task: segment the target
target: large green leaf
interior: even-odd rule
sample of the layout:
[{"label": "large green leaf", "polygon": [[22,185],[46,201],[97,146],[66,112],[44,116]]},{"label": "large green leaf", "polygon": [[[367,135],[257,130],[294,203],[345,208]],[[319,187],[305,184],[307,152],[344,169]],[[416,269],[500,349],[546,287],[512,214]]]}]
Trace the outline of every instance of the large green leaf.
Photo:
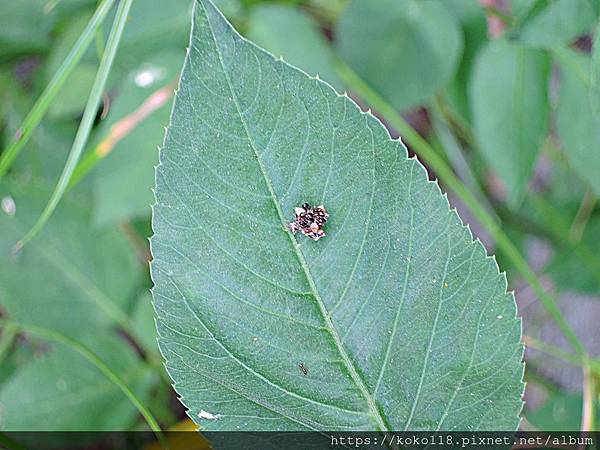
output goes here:
[{"label": "large green leaf", "polygon": [[[152,237],[154,294],[160,345],[175,387],[192,417],[204,429],[230,430],[383,429],[509,429],[517,427],[523,387],[519,322],[512,295],[506,292],[506,279],[449,206],[447,200],[416,159],[409,159],[402,142],[392,140],[374,116],[363,114],[349,98],[336,94],[329,86],[280,61],[238,36],[209,1],[196,2],[191,43],[157,172]],[[327,206],[331,216],[326,226],[327,236],[317,242],[292,234],[285,228],[296,206],[306,201]]]},{"label": "large green leaf", "polygon": [[413,0],[398,1],[394,0],[352,0],[344,11],[337,24],[336,39],[341,57],[364,79],[394,105],[397,109],[404,110],[426,101],[451,79],[458,64],[462,46],[462,38],[457,20],[442,2]]},{"label": "large green leaf", "polygon": [[564,151],[576,173],[592,187],[597,195],[600,195],[600,179],[598,175],[600,171],[600,153],[598,149],[600,145],[600,90],[596,84],[590,66],[590,58],[570,50],[564,50],[558,54],[561,72],[560,96],[556,114],[559,134],[562,142]]},{"label": "large green leaf", "polygon": [[529,45],[544,47],[555,47],[565,45],[578,36],[586,32],[592,27],[596,20],[596,15],[592,4],[592,0],[556,0],[551,2],[538,14],[528,20],[518,34],[519,40]]},{"label": "large green leaf", "polygon": [[547,55],[542,51],[529,49],[507,41],[502,40],[491,42],[483,49],[477,59],[471,81],[470,92],[471,111],[477,140],[487,162],[498,174],[506,187],[509,204],[515,206],[521,199],[530,177],[536,159],[548,129],[549,104],[547,94],[548,86],[549,64]]}]

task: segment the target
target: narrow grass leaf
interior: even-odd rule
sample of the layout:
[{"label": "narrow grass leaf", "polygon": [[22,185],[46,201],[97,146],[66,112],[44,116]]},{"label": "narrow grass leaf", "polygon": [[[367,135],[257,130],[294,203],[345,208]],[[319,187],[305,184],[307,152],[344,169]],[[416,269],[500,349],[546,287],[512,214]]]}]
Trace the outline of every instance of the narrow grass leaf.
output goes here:
[{"label": "narrow grass leaf", "polygon": [[29,139],[33,131],[37,126],[59,92],[64,83],[68,78],[87,49],[95,35],[95,32],[102,23],[115,0],[104,0],[99,6],[75,44],[29,113],[24,120],[16,135],[0,156],[0,177],[6,174],[12,163]]},{"label": "narrow grass leaf", "polygon": [[18,251],[28,242],[38,234],[52,214],[60,201],[65,191],[89,136],[104,87],[112,66],[127,19],[128,12],[131,6],[132,0],[123,0],[119,5],[111,32],[108,38],[107,45],[102,58],[80,125],[62,173],[47,205],[38,220],[22,239],[15,244],[14,250]]}]

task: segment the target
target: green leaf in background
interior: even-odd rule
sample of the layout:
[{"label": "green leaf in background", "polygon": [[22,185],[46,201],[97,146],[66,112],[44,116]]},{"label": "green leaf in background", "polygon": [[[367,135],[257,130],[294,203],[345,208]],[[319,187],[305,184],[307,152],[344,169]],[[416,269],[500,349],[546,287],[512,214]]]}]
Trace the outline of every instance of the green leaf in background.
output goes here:
[{"label": "green leaf in background", "polygon": [[22,53],[36,53],[46,51],[50,46],[52,32],[56,24],[64,18],[77,14],[78,10],[93,6],[96,0],[62,0],[58,1],[38,0],[21,0],[17,1],[3,0],[0,4],[0,60],[16,56]]},{"label": "green leaf in background", "polygon": [[[0,228],[3,232],[0,238],[0,309],[9,318],[25,324],[32,324],[55,330],[86,344],[123,378],[144,402],[148,399],[150,389],[158,380],[156,371],[142,364],[126,339],[117,336],[115,327],[120,327],[141,340],[136,327],[131,324],[127,312],[131,307],[134,291],[138,290],[142,274],[129,243],[118,229],[95,231],[91,228],[90,198],[86,195],[71,195],[61,206],[40,237],[16,255],[11,253],[12,246],[38,215],[46,199],[50,184],[31,173],[18,170],[19,181],[4,182],[0,186]],[[137,409],[107,377],[73,351],[60,348],[41,359],[23,361],[2,384],[0,391],[0,429],[25,430],[101,430],[128,429],[138,417]],[[31,160],[35,153],[29,152],[26,159]],[[43,128],[35,132],[43,136]]]},{"label": "green leaf in background", "polygon": [[569,44],[572,40],[590,30],[597,18],[591,0],[553,0],[543,10],[526,21],[522,28],[517,35],[520,41],[528,45],[547,48],[557,47]]},{"label": "green leaf in background", "polygon": [[398,109],[405,110],[418,105],[426,101],[449,82],[457,67],[462,48],[462,37],[458,21],[442,2],[413,0],[400,1],[394,0],[351,0],[337,23],[336,40],[340,55],[351,68]]},{"label": "green leaf in background", "polygon": [[[115,62],[117,67],[125,66],[128,70],[160,49],[176,47],[186,48],[193,0],[144,0],[133,2],[128,18],[128,23],[124,30],[122,41],[119,48],[119,54]],[[110,21],[106,21],[106,34],[108,34]]]},{"label": "green leaf in background", "polygon": [[[110,134],[115,132],[114,126],[124,127],[124,122],[136,122],[135,126],[121,139],[117,141],[106,158],[98,165],[93,178],[94,206],[93,220],[95,225],[100,226],[112,225],[138,217],[148,217],[153,199],[152,188],[154,181],[154,167],[158,161],[158,147],[162,142],[172,103],[171,97],[184,53],[184,48],[164,50],[148,57],[137,66],[125,74],[123,80],[118,86],[118,92],[112,105],[108,116],[96,133],[95,144],[107,139]],[[157,100],[165,99],[156,110]]]},{"label": "green leaf in background", "polygon": [[542,51],[526,48],[505,40],[491,41],[480,53],[475,64],[469,91],[474,130],[479,145],[489,165],[499,176],[505,185],[509,205],[515,207],[520,202],[525,191],[537,157],[547,133],[549,120],[548,88],[549,64],[548,56]]},{"label": "green leaf in background", "polygon": [[540,0],[511,0],[510,5],[512,10],[511,11],[514,16],[518,18],[523,17],[529,13],[536,5],[540,3]]},{"label": "green leaf in background", "polygon": [[[401,142],[392,140],[381,124],[346,97],[245,41],[234,31],[209,1],[196,2],[191,44],[157,172],[152,271],[160,346],[175,386],[191,416],[204,430],[419,430],[516,429],[523,393],[520,332],[514,300],[495,262],[473,238],[417,160],[409,158]],[[326,227],[327,236],[317,242],[290,233],[285,226],[301,203],[324,204],[331,215]]]},{"label": "green leaf in background", "polygon": [[139,341],[143,346],[146,351],[159,355],[157,340],[156,328],[152,303],[152,299],[149,291],[146,290],[143,295],[139,297],[132,315],[132,326]]},{"label": "green leaf in background", "polygon": [[15,255],[11,251],[15,241],[24,233],[37,217],[47,198],[49,184],[32,178],[26,185],[4,183],[0,185],[0,200],[4,208],[0,212],[0,303],[7,316],[14,320],[53,329],[73,337],[92,329],[100,331],[116,324],[127,328],[126,312],[129,308],[133,289],[139,281],[142,274],[140,265],[135,259],[129,243],[118,229],[95,231],[90,227],[89,196],[74,196],[63,204],[45,229],[44,233],[27,248]]},{"label": "green leaf in background", "polygon": [[[33,133],[30,140],[26,145],[23,152],[15,161],[12,169],[24,183],[32,179],[42,179],[52,184],[59,177],[65,162],[71,144],[74,138],[76,130],[72,123],[58,123],[54,121],[42,121]],[[23,111],[23,108],[17,108],[16,105],[10,105],[7,117],[9,133],[13,133],[21,123],[24,116],[16,110]]]},{"label": "green leaf in background", "polygon": [[527,420],[538,429],[544,431],[563,431],[568,430],[575,431],[580,429],[581,422],[582,400],[581,394],[577,394],[559,391],[550,393],[548,398],[541,407],[527,414]]},{"label": "green leaf in background", "polygon": [[[556,253],[546,269],[560,290],[568,290],[596,295],[600,294],[600,274],[597,269],[597,267],[583,262],[580,255],[573,249],[564,249]],[[583,243],[593,255],[600,255],[600,241],[597,236],[600,236],[600,217],[592,217],[586,227],[583,237]]]},{"label": "green leaf in background", "polygon": [[[129,429],[137,417],[137,410],[116,385],[81,356],[70,349],[58,346],[49,353],[31,362],[17,371],[13,377],[2,385],[0,392],[0,429],[20,431],[30,430],[41,431],[69,430],[75,431]],[[86,340],[110,367],[123,378],[137,395],[144,399],[149,399],[149,389],[156,376],[147,365],[142,364],[125,340],[90,329]]]},{"label": "green leaf in background", "polygon": [[[145,0],[141,2],[134,2],[128,16],[128,21],[116,59],[115,64],[108,81],[109,91],[117,89],[122,90],[128,86],[123,83],[124,78],[133,76],[142,66],[153,64],[156,60],[163,65],[171,63],[172,58],[166,63],[158,60],[161,53],[178,48],[182,51],[178,57],[180,61],[185,48],[189,26],[191,9],[191,0],[174,0],[167,2],[156,0]],[[52,118],[59,118],[83,111],[97,71],[99,58],[96,48],[92,45],[59,94],[60,101],[52,103],[48,114]],[[85,10],[68,22],[52,47],[46,67],[47,82],[56,71],[86,25],[91,15],[91,11]],[[104,35],[109,33],[111,20],[106,20]],[[174,69],[179,70],[180,62]]]},{"label": "green leaf in background", "polygon": [[242,0],[216,0],[214,3],[223,13],[227,17],[232,17],[236,18],[240,17],[243,13],[243,9]]},{"label": "green leaf in background", "polygon": [[[28,342],[18,346],[13,342],[11,346],[5,350],[7,352],[2,355],[2,363],[0,366],[0,387],[17,372],[20,368],[25,366],[34,359],[37,345],[37,342]],[[6,331],[6,329],[2,329],[3,335]],[[17,342],[18,335],[15,339]]]},{"label": "green leaf in background", "polygon": [[48,111],[48,118],[55,119],[65,118],[72,119],[77,118],[82,112],[84,108],[98,69],[97,65],[89,64],[82,64],[74,69],[65,85],[59,94],[60,102],[53,102]]},{"label": "green leaf in background", "polygon": [[335,64],[333,52],[319,30],[319,26],[311,17],[294,7],[283,5],[260,5],[252,9],[248,24],[248,37],[257,44],[268,50],[276,56],[283,56],[287,62],[296,66],[313,76],[317,75],[337,89],[342,88],[342,83],[335,71]]},{"label": "green leaf in background", "polygon": [[557,54],[561,71],[559,99],[556,116],[559,135],[562,142],[562,147],[576,173],[591,186],[596,194],[600,196],[600,154],[598,150],[600,146],[600,91],[597,86],[594,86],[589,57],[566,49]]},{"label": "green leaf in background", "polygon": [[283,5],[260,5],[252,9],[248,24],[248,37],[256,43],[277,56],[283,56],[285,60],[313,76],[318,75],[337,89],[342,88],[342,83],[336,73],[333,52],[318,28],[318,24],[309,16],[294,7]]},{"label": "green leaf in background", "polygon": [[468,100],[468,84],[474,60],[479,49],[487,40],[487,22],[485,12],[481,5],[475,2],[460,0],[442,0],[447,6],[456,16],[462,26],[464,47],[458,69],[454,77],[447,87],[447,99],[450,103],[454,111],[463,119],[470,123],[470,114]]},{"label": "green leaf in background", "polygon": [[[595,92],[600,92],[600,21],[595,30],[594,34],[594,38],[592,50],[591,75],[592,86]],[[598,104],[596,108],[600,109],[600,104]]]},{"label": "green leaf in background", "polygon": [[49,44],[50,31],[53,23],[54,15],[49,16],[45,11],[43,6],[48,2],[45,0],[31,0],[9,1],[5,0],[0,3],[0,59],[13,56],[21,52],[39,52],[45,50]]}]

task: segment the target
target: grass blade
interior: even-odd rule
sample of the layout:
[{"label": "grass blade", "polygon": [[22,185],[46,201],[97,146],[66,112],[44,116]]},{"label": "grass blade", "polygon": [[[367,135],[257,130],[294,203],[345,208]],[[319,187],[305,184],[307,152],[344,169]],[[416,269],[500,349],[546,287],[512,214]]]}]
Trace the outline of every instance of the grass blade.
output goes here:
[{"label": "grass blade", "polygon": [[103,22],[112,6],[115,0],[104,0],[98,7],[75,44],[41,95],[25,118],[14,138],[6,148],[0,157],[0,178],[5,175],[12,163],[29,139],[32,133],[38,125],[50,105],[73,70],[76,66],[94,38],[96,31]]},{"label": "grass blade", "polygon": [[101,62],[78,130],[65,166],[53,193],[47,205],[35,224],[23,238],[16,243],[14,250],[18,251],[40,231],[55,209],[64,193],[81,154],[88,139],[102,94],[119,45],[122,34],[132,2],[132,0],[124,0],[120,2]]}]

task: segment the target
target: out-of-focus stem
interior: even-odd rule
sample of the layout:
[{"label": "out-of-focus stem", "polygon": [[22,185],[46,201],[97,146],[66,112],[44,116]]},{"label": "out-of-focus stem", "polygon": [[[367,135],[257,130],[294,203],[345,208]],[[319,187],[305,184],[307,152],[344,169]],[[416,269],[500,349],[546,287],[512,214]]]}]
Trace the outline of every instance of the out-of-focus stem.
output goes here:
[{"label": "out-of-focus stem", "polygon": [[595,194],[588,190],[584,195],[583,199],[574,219],[569,232],[569,240],[573,243],[577,243],[581,241],[586,226],[590,218],[596,204],[597,198]]},{"label": "out-of-focus stem", "polygon": [[17,336],[17,329],[14,325],[10,324],[6,324],[2,329],[2,333],[0,335],[0,365],[6,356],[9,352]]},{"label": "out-of-focus stem", "polygon": [[522,339],[525,345],[530,348],[537,350],[564,361],[575,366],[583,368],[589,367],[591,371],[599,375],[600,375],[600,361],[589,357],[583,358],[578,355],[567,352],[560,348],[537,339],[530,336],[524,335]]},{"label": "out-of-focus stem", "polygon": [[591,368],[585,367],[583,371],[583,403],[582,410],[581,431],[586,432],[595,431],[595,378]]}]

